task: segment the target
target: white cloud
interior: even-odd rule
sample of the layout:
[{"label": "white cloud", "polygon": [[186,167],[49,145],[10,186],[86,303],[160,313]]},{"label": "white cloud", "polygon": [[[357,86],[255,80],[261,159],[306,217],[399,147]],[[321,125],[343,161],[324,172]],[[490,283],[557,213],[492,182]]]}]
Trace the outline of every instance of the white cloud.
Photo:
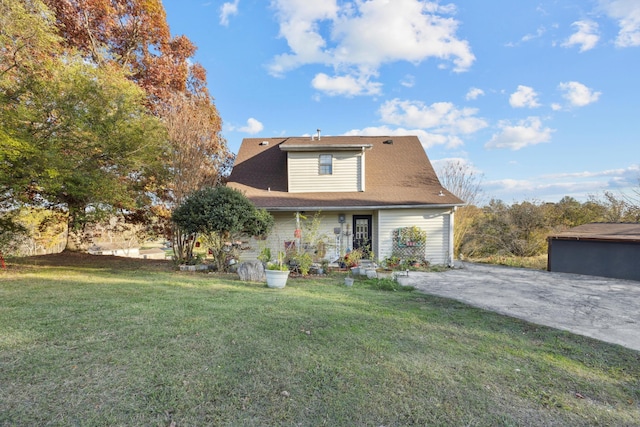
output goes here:
[{"label": "white cloud", "polygon": [[232,2],[225,2],[220,8],[220,24],[224,26],[229,26],[229,17],[234,16],[238,14],[238,8],[239,0],[235,0]]},{"label": "white cloud", "polygon": [[640,46],[640,3],[636,0],[600,0],[600,4],[602,8],[607,14],[611,18],[617,21],[620,28],[616,41],[617,47],[631,47]]},{"label": "white cloud", "polygon": [[542,37],[546,31],[546,28],[542,26],[538,28],[535,34],[526,34],[526,35],[522,37],[521,41],[523,42],[527,42],[534,39]]},{"label": "white cloud", "polygon": [[549,181],[536,177],[529,179],[510,179],[483,181],[483,190],[494,197],[509,202],[521,202],[525,200],[554,201],[558,201],[563,197],[570,196],[586,200],[586,196],[590,194],[594,194],[607,188],[607,183],[599,181],[568,181],[564,182],[554,181]]},{"label": "white cloud", "polygon": [[488,126],[483,119],[476,117],[477,109],[467,108],[460,109],[449,103],[443,102],[426,105],[418,101],[405,101],[394,99],[381,105],[379,112],[385,125],[377,127],[369,127],[362,129],[353,129],[344,135],[417,135],[424,147],[428,148],[438,145],[443,145],[449,148],[457,147],[464,144],[461,135],[468,135]]},{"label": "white cloud", "polygon": [[640,176],[640,164],[633,164],[626,168],[611,169],[600,171],[587,171],[577,172],[550,174],[543,176],[544,178],[553,180],[556,179],[579,178],[594,178],[607,177],[625,181],[630,185],[638,184],[637,183]]},{"label": "white cloud", "polygon": [[494,134],[489,142],[485,144],[485,148],[493,149],[494,148],[501,149],[505,148],[513,150],[518,150],[531,145],[535,145],[541,143],[549,142],[554,131],[553,129],[547,127],[543,127],[542,122],[539,117],[528,117],[527,119],[518,121],[520,122],[513,124],[507,120],[502,120],[497,124],[500,129],[499,133]]},{"label": "white cloud", "polygon": [[475,116],[479,110],[472,108],[464,108],[460,109],[448,102],[440,102],[427,105],[419,101],[413,101],[395,99],[383,103],[379,110],[382,120],[386,123],[401,126],[413,127],[431,130],[435,133],[452,135],[471,134],[488,126],[486,121]]},{"label": "white cloud", "polygon": [[507,47],[516,47],[521,45],[521,43],[525,43],[530,41],[541,37],[546,33],[547,29],[543,26],[542,26],[537,29],[535,33],[529,33],[525,35],[517,42],[509,42],[505,43],[506,48]]},{"label": "white cloud", "polygon": [[388,126],[381,126],[377,127],[369,127],[362,129],[354,129],[347,132],[343,135],[351,136],[355,135],[370,136],[377,136],[384,135],[393,136],[395,135],[400,136],[413,135],[417,136],[425,149],[427,149],[436,145],[444,145],[449,148],[454,148],[463,145],[463,141],[458,137],[454,135],[447,135],[430,133],[422,129],[418,129],[392,128]]},{"label": "white cloud", "polygon": [[236,129],[240,132],[242,132],[250,134],[256,134],[262,131],[264,128],[263,124],[257,120],[253,118],[249,118],[247,121],[247,125],[243,127]]},{"label": "white cloud", "polygon": [[565,196],[572,196],[586,201],[588,195],[595,195],[605,190],[628,192],[633,191],[637,186],[640,175],[640,164],[633,164],[625,168],[597,171],[590,171],[548,174],[522,179],[507,179],[487,181],[483,182],[484,191],[498,198],[508,200],[515,197],[520,201],[527,198],[549,201],[559,200]]},{"label": "white cloud", "polygon": [[450,16],[455,12],[455,7],[422,0],[400,0],[338,1],[272,0],[280,27],[280,36],[286,40],[290,51],[276,56],[268,67],[271,75],[280,76],[291,70],[307,64],[321,64],[333,67],[339,75],[350,74],[355,81],[375,78],[381,65],[401,61],[417,63],[433,58],[452,65],[454,72],[468,71],[475,59],[467,41],[455,37],[459,22]]},{"label": "white cloud", "polygon": [[415,84],[415,76],[411,75],[406,75],[400,82],[400,83],[402,86],[410,88],[414,86]]},{"label": "white cloud", "polygon": [[479,96],[483,96],[485,93],[483,90],[478,88],[474,87],[470,88],[465,97],[466,100],[476,100]]},{"label": "white cloud", "polygon": [[572,26],[577,28],[577,31],[568,38],[562,45],[564,47],[571,47],[576,45],[580,46],[579,52],[584,52],[594,48],[598,42],[600,37],[598,34],[598,25],[596,22],[589,20],[583,20],[572,23]]},{"label": "white cloud", "polygon": [[323,92],[331,96],[336,96],[340,95],[350,97],[358,95],[376,95],[381,93],[381,83],[372,82],[366,77],[358,77],[350,75],[332,77],[322,73],[318,73],[312,81],[312,86],[316,89]]},{"label": "white cloud", "polygon": [[563,97],[568,101],[571,106],[582,107],[597,101],[602,93],[600,92],[596,92],[579,82],[571,81],[569,82],[563,82],[558,85],[559,90],[563,92]]},{"label": "white cloud", "polygon": [[517,108],[522,108],[526,107],[531,108],[539,107],[540,105],[537,100],[537,93],[530,87],[522,85],[519,85],[516,91],[510,95],[509,102],[512,107]]}]

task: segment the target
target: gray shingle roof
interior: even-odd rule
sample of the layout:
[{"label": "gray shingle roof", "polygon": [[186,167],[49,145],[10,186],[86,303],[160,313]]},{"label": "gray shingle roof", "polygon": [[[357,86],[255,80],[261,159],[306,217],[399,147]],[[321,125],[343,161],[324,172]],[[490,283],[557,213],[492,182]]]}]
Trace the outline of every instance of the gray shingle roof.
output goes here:
[{"label": "gray shingle roof", "polygon": [[572,240],[595,240],[618,241],[635,241],[640,242],[640,223],[591,223],[574,227],[566,231],[549,236],[550,238]]}]

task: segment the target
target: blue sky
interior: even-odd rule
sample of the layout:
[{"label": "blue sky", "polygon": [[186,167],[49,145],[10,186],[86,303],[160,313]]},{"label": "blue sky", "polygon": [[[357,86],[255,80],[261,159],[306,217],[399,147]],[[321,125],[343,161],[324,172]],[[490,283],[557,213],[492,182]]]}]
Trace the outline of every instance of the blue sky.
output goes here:
[{"label": "blue sky", "polygon": [[224,122],[223,133],[232,151],[236,153],[243,138],[312,135],[320,128],[323,135],[418,135],[435,167],[451,159],[462,160],[482,176],[485,198],[497,198],[509,203],[527,200],[556,201],[567,195],[583,200],[606,191],[628,192],[640,184],[640,0],[481,1],[473,0],[438,2],[411,0],[237,0],[226,1],[164,0],[168,22],[174,35],[185,34],[199,47],[195,59],[208,70],[209,87]]}]

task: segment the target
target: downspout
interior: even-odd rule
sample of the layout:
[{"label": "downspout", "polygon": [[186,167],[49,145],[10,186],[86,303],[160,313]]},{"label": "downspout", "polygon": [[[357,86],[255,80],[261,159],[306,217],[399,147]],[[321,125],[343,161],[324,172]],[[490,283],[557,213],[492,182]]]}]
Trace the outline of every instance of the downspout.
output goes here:
[{"label": "downspout", "polygon": [[455,212],[457,208],[454,206],[450,213],[449,228],[449,267],[454,267],[454,234]]},{"label": "downspout", "polygon": [[365,190],[365,147],[362,147],[361,158],[360,160],[361,164],[361,173],[360,177],[361,183],[359,191],[364,192]]}]

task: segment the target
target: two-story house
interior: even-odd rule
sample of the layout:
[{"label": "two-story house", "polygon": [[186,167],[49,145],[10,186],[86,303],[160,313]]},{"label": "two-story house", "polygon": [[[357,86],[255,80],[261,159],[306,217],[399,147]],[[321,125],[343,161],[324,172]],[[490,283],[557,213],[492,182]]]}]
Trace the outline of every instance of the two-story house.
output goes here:
[{"label": "two-story house", "polygon": [[[317,135],[311,137],[273,138],[248,138],[243,140],[228,182],[229,186],[240,190],[258,207],[267,209],[276,219],[274,231],[265,244],[274,252],[283,249],[284,245],[299,244],[305,239],[301,234],[301,217],[312,218],[317,212],[320,219],[319,234],[326,238],[326,259],[333,261],[351,249],[365,246],[373,259],[381,260],[392,255],[407,253],[435,264],[451,264],[453,260],[453,240],[454,210],[464,202],[443,188],[418,138],[414,136],[346,136],[328,137]],[[427,232],[426,242],[415,244],[404,239],[403,229],[415,226]],[[253,242],[254,253],[260,245]]]}]

